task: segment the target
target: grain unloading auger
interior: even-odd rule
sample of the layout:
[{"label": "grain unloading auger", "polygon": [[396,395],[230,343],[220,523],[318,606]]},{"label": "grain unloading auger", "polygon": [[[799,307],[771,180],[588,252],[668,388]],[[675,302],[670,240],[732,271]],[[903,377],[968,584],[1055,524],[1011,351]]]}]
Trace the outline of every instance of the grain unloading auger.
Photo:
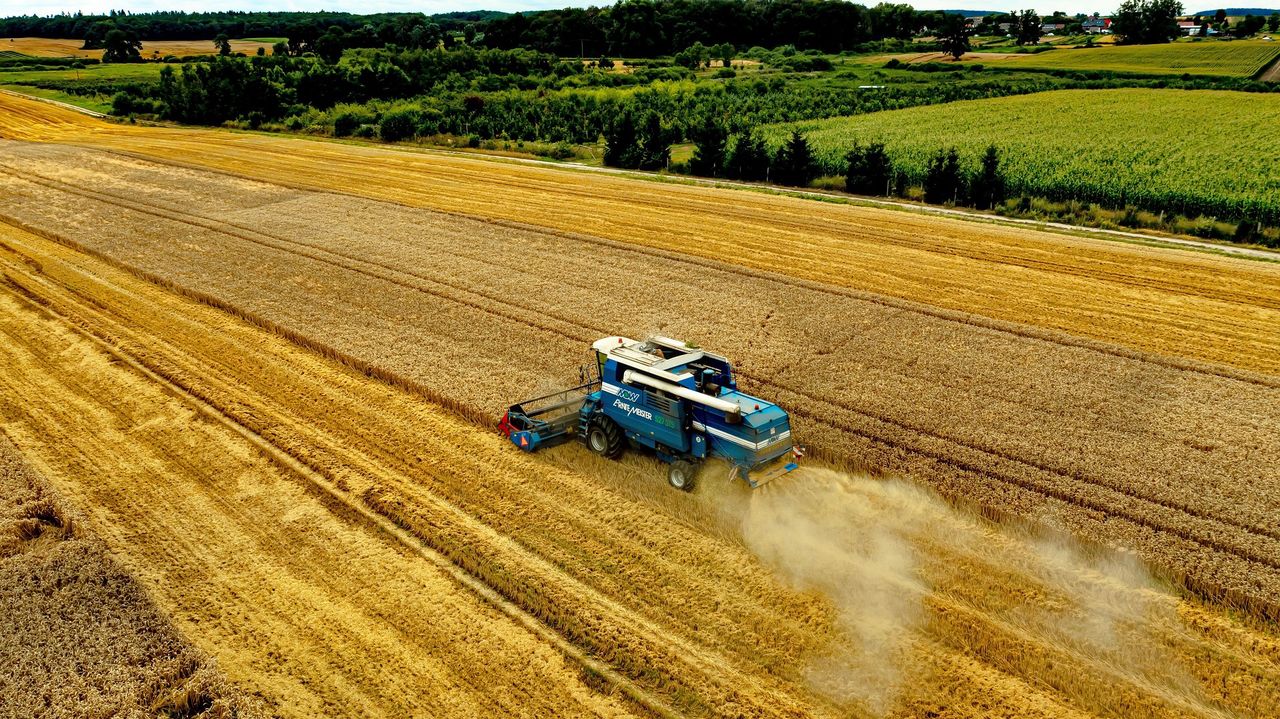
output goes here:
[{"label": "grain unloading auger", "polygon": [[671,485],[686,492],[693,488],[699,464],[711,457],[728,461],[732,474],[756,488],[797,468],[803,450],[792,442],[788,414],[776,405],[740,392],[727,359],[661,336],[638,342],[622,337],[607,337],[592,344],[595,355],[594,379],[587,380],[584,368],[582,385],[511,406],[498,427],[518,448],[530,452],[577,436],[593,453],[615,459],[628,447],[648,450],[669,464],[668,479]]}]

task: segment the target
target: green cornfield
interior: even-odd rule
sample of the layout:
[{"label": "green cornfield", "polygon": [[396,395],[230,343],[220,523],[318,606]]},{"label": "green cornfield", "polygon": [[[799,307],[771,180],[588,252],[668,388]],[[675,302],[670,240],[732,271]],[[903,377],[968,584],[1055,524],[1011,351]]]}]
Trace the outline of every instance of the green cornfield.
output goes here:
[{"label": "green cornfield", "polygon": [[1237,219],[1246,217],[1272,225],[1280,224],[1280,94],[1158,89],[1120,89],[1112,90],[1069,90],[945,104],[796,123],[768,125],[761,130],[767,145],[776,151],[797,127],[806,136],[823,174],[840,175],[847,170],[845,155],[855,143],[883,142],[896,170],[904,173],[909,184],[921,184],[929,158],[940,150],[955,147],[970,170],[975,170],[986,147],[993,144],[1002,152],[1002,167],[1010,194],[1025,194],[1059,201],[1073,199],[1113,207],[1131,205],[1150,210]]},{"label": "green cornfield", "polygon": [[1089,48],[1059,49],[1041,53],[1016,56],[998,62],[998,66],[1010,69],[1052,69],[1123,72],[1149,74],[1178,74],[1248,77],[1256,75],[1280,55],[1280,43],[1263,41],[1206,41],[1183,41],[1169,44],[1116,46]]}]

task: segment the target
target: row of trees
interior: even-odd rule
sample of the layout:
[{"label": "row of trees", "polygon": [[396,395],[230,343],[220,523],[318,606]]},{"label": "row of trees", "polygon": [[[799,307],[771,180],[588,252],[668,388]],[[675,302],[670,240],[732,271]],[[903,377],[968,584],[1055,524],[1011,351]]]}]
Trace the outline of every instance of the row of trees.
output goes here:
[{"label": "row of trees", "polygon": [[908,39],[924,27],[934,25],[942,13],[931,11],[916,11],[910,5],[883,3],[870,7],[841,0],[623,0],[612,6],[553,10],[495,18],[482,24],[485,45],[504,48],[527,47],[564,56],[611,56],[644,57],[672,55],[699,42],[707,46],[727,44],[741,48],[792,44],[799,48],[838,52],[872,40],[887,38]]},{"label": "row of trees", "polygon": [[[427,16],[417,13],[388,13],[365,15],[335,12],[212,12],[190,13],[175,11],[140,13],[113,11],[104,15],[76,13],[47,16],[30,15],[0,18],[0,36],[15,37],[22,36],[103,40],[110,29],[118,29],[144,40],[208,40],[222,34],[232,38],[255,37],[290,37],[311,32],[315,38],[326,28],[337,26],[348,32],[369,32],[382,38],[379,45],[388,41],[405,45],[397,36],[405,25],[436,24],[444,32],[464,32],[465,28],[503,14],[483,11],[449,13]],[[94,29],[101,25],[106,29]]]},{"label": "row of trees", "polygon": [[506,78],[513,83],[556,77],[556,72],[582,72],[581,63],[562,63],[552,56],[525,50],[478,50],[466,47],[453,51],[437,50],[373,51],[341,65],[283,54],[248,58],[218,57],[211,62],[184,64],[178,72],[171,65],[161,69],[159,85],[151,89],[136,87],[118,102],[132,112],[154,99],[157,114],[167,119],[198,124],[217,124],[254,114],[270,121],[307,108],[328,108],[340,103],[362,103],[377,99],[395,99],[419,96],[439,91],[451,94],[466,90],[476,82]]},{"label": "row of trees", "polygon": [[[652,110],[682,138],[688,138],[709,117],[721,118],[730,131],[741,131],[756,125],[876,111],[952,101],[1019,94],[1081,84],[1047,75],[1013,78],[974,72],[949,83],[908,83],[853,93],[837,85],[790,83],[780,77],[714,82],[680,82],[658,87],[596,85],[596,79],[643,79],[651,74],[675,71],[680,78],[688,71],[676,68],[640,68],[629,74],[600,72],[538,51],[472,48],[464,45],[452,50],[362,50],[352,53],[339,65],[286,53],[262,57],[224,57],[167,70],[159,86],[129,86],[117,109],[126,114],[150,107],[163,118],[202,124],[218,124],[254,113],[269,122],[340,104],[410,99],[440,118],[433,131],[512,139],[578,143],[594,143],[625,110],[633,110],[636,123]],[[247,87],[274,87],[271,93]]]},{"label": "row of trees", "polygon": [[186,13],[182,12],[130,13],[118,11],[105,15],[67,14],[45,17],[31,15],[0,19],[0,36],[23,36],[84,38],[88,48],[102,47],[106,34],[115,28],[140,40],[179,40],[250,37],[288,37],[293,50],[314,44],[325,36],[345,36],[345,47],[380,47],[391,42],[402,47],[430,47],[455,35],[465,36],[468,43],[482,36],[485,46],[509,49],[525,47],[564,56],[612,56],[647,57],[675,54],[697,43],[741,47],[791,45],[836,52],[879,38],[909,38],[925,27],[936,26],[942,13],[917,11],[907,4],[882,3],[872,7],[841,0],[623,0],[612,6],[553,10],[510,15],[483,11],[426,15],[415,13],[351,14],[347,13],[241,12]]},{"label": "row of trees", "polygon": [[[769,181],[784,185],[803,187],[809,185],[820,171],[805,136],[797,130],[774,152],[754,133],[728,134],[721,124],[709,120],[692,133],[696,148],[687,168],[691,174],[751,181]],[[993,208],[1005,199],[1005,182],[1000,169],[1000,152],[990,145],[975,171],[963,168],[956,148],[940,150],[930,159],[922,184],[923,198],[928,202],[938,204],[969,204],[982,209]],[[676,135],[663,125],[655,113],[638,123],[631,117],[621,118],[606,136],[605,163],[612,166],[637,169],[658,169],[668,164],[670,146]],[[872,196],[904,196],[908,191],[906,173],[895,168],[883,144],[873,143],[868,145],[855,144],[846,155],[845,189],[851,193]]]},{"label": "row of trees", "polygon": [[730,43],[722,43],[708,47],[696,40],[691,46],[673,55],[673,62],[677,65],[696,70],[703,66],[710,67],[711,61],[720,61],[725,68],[729,67],[732,61],[737,55],[737,49]]}]

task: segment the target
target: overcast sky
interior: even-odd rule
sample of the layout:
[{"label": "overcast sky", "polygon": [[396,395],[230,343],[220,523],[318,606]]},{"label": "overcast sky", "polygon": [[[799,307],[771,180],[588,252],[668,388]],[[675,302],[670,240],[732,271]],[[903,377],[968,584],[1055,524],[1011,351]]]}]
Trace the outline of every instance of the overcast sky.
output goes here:
[{"label": "overcast sky", "polygon": [[[208,11],[213,10],[324,10],[359,12],[417,12],[434,13],[458,10],[487,9],[510,11],[552,8],[572,5],[611,4],[602,2],[578,2],[573,0],[247,0],[0,0],[0,16],[31,14],[45,15],[66,12],[104,13],[113,8],[137,12],[160,10]],[[1047,0],[989,2],[946,0],[934,1],[922,0],[910,3],[918,9],[965,8],[988,10],[1007,10],[1020,9],[1033,4],[1042,15],[1060,9],[1068,12],[1113,12],[1120,0],[1077,0],[1041,6]],[[1240,0],[1227,6],[1240,7],[1280,7],[1276,0],[1257,3]],[[1183,1],[1187,12],[1209,9],[1209,2]],[[872,5],[879,0],[863,0],[864,4]]]}]

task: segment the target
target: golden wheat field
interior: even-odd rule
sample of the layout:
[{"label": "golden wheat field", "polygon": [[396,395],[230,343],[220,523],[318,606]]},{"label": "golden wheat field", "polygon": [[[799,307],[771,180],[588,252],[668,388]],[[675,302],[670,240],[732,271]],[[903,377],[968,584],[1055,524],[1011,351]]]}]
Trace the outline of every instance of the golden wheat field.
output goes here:
[{"label": "golden wheat field", "polygon": [[[12,38],[0,38],[0,49],[37,57],[73,57],[101,59],[104,49],[83,49],[83,40],[24,37]],[[216,54],[217,50],[211,41],[177,40],[148,40],[142,44],[141,55],[144,59],[162,58],[170,55],[179,57]],[[233,53],[255,54],[260,47],[267,53],[271,53],[273,43],[234,39],[230,41]]]},{"label": "golden wheat field", "polygon": [[[196,650],[214,659],[227,688],[277,716],[625,716],[1264,717],[1280,715],[1278,476],[1280,403],[1273,330],[1280,294],[1272,264],[711,188],[676,186],[512,163],[206,131],[114,126],[5,95],[0,104],[0,394],[0,430],[71,505]],[[571,381],[594,338],[659,331],[718,348],[738,362],[746,389],[783,403],[820,460],[758,492],[708,479],[693,496],[670,491],[653,459],[601,460],[572,445],[524,456],[490,428],[506,404]]]}]

